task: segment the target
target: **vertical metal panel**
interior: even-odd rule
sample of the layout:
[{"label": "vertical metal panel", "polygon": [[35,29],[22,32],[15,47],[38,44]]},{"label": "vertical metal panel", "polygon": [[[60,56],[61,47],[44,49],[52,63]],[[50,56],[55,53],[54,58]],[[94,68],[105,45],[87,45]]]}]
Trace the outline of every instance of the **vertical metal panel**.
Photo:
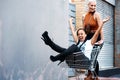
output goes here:
[{"label": "vertical metal panel", "polygon": [[115,6],[115,0],[104,0],[111,4]]},{"label": "vertical metal panel", "polygon": [[[75,27],[76,23],[75,19],[76,15],[76,8],[75,4],[69,3],[69,16],[73,18],[73,24]],[[71,31],[69,28],[69,41],[70,41],[69,45],[74,44],[74,42]]]},{"label": "vertical metal panel", "polygon": [[[75,27],[76,23],[75,19],[76,13],[76,8],[75,4],[69,3],[69,17],[71,17],[75,20],[73,20],[73,24]],[[70,28],[69,29],[69,45],[71,45],[75,43],[73,39],[73,38]],[[70,68],[68,68],[68,76],[74,76],[75,74],[74,75],[74,70]]]},{"label": "vertical metal panel", "polygon": [[101,15],[102,19],[103,19],[108,16],[112,17],[111,18],[109,22],[108,20],[108,22],[104,24],[103,28],[104,38],[104,45],[99,55],[98,59],[100,66],[100,67],[104,68],[103,67],[109,68],[107,67],[113,67],[113,29],[114,31],[113,22],[113,6],[109,4],[102,0],[97,0],[97,10]]}]

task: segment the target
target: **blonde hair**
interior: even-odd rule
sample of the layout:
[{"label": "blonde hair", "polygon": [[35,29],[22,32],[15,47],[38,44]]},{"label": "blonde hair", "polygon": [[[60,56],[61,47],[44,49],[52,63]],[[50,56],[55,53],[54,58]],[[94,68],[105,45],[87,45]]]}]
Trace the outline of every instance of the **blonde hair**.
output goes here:
[{"label": "blonde hair", "polygon": [[88,4],[92,2],[95,2],[96,4],[96,0],[88,0]]}]

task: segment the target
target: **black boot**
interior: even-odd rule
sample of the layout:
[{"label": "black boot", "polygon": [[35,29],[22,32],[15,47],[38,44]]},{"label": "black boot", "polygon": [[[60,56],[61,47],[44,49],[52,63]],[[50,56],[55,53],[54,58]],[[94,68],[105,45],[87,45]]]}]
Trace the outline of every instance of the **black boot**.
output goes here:
[{"label": "black boot", "polygon": [[60,60],[60,63],[59,61],[58,65],[64,61],[65,60],[65,56],[63,54],[59,54],[55,56],[52,56],[51,54],[50,59],[53,63],[54,62]]},{"label": "black boot", "polygon": [[41,38],[45,43],[46,45],[50,45],[52,42],[48,35],[48,32],[46,30],[42,35],[43,38]]}]

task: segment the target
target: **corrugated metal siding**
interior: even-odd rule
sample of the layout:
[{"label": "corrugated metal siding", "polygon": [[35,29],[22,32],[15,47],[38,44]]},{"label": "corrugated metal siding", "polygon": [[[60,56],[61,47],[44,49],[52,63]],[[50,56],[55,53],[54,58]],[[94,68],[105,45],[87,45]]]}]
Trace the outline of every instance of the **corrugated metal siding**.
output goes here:
[{"label": "corrugated metal siding", "polygon": [[108,22],[104,24],[103,30],[104,34],[104,45],[99,55],[98,59],[100,66],[100,67],[104,68],[102,67],[113,67],[113,34],[114,30],[113,23],[113,6],[109,4],[102,0],[97,0],[97,10],[101,15],[102,19],[103,19],[108,16],[112,17],[111,18],[109,22],[108,20]]}]

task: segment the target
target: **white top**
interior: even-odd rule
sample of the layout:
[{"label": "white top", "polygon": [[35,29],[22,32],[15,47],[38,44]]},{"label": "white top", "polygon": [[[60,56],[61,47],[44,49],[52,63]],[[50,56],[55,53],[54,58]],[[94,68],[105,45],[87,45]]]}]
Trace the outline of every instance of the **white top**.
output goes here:
[{"label": "white top", "polygon": [[[92,43],[91,45],[91,40],[87,40],[81,47],[80,49],[84,54],[84,55],[90,59],[91,58],[91,54],[93,47]],[[78,45],[79,47],[82,43],[81,41],[80,44]]]}]

